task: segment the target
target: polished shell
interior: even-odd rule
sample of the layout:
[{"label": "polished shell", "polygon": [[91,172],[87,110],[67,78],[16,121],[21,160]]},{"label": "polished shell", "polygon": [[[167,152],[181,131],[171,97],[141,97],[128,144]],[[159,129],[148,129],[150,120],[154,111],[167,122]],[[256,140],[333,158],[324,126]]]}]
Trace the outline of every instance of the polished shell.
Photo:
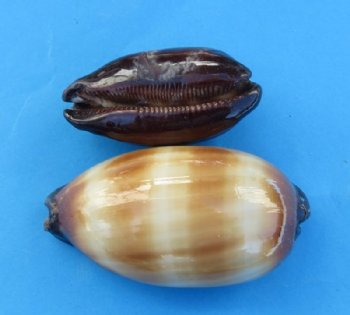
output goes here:
[{"label": "polished shell", "polygon": [[102,163],[92,168],[63,188],[53,193],[47,200],[51,216],[46,222],[46,228],[74,245],[101,265],[117,273],[143,282],[160,285],[185,287],[200,286],[213,286],[237,283],[255,278],[268,272],[285,257],[293,245],[298,222],[297,218],[298,198],[296,189],[281,172],[260,158],[240,152],[208,147],[163,147],[129,153]]},{"label": "polished shell", "polygon": [[203,139],[213,136],[230,128],[257,105],[261,96],[261,86],[249,80],[251,73],[249,69],[221,51],[205,48],[179,48],[142,52],[122,57],[104,66],[96,71],[73,82],[63,93],[63,100],[74,103],[73,107],[64,111],[65,117],[74,127],[123,141],[149,145],[157,145],[186,143]]}]

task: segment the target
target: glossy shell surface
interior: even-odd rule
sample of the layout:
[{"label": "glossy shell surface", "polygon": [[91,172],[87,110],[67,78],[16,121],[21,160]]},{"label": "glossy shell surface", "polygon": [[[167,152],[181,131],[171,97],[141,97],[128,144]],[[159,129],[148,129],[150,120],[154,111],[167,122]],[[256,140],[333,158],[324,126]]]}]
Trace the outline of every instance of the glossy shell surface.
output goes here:
[{"label": "glossy shell surface", "polygon": [[51,194],[46,201],[51,213],[45,224],[47,230],[75,246],[98,263],[112,271],[136,280],[156,285],[185,287],[226,285],[243,282],[261,276],[276,266],[291,250],[299,223],[308,217],[308,206],[306,198],[282,173],[268,163],[254,156],[240,152],[208,147],[162,147],[129,153],[97,165],[84,173],[69,184]]},{"label": "glossy shell surface", "polygon": [[248,80],[251,75],[250,70],[223,52],[206,48],[182,48],[143,52],[122,57],[106,65],[94,72],[73,82],[64,92],[63,100],[74,103],[73,108],[65,110],[64,114],[67,120],[77,128],[85,130],[123,141],[149,145],[157,145],[186,143],[203,139],[213,136],[230,128],[240,119],[254,108],[260,100],[261,90],[259,85]]}]

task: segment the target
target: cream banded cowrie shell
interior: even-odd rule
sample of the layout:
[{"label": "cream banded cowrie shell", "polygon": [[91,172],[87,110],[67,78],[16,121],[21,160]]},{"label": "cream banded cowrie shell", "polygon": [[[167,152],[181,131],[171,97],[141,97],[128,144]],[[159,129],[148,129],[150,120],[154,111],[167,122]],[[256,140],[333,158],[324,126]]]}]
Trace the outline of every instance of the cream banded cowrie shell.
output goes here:
[{"label": "cream banded cowrie shell", "polygon": [[309,216],[309,205],[305,195],[274,167],[258,157],[238,151],[209,147],[159,147],[125,154],[101,163],[82,174],[69,184],[53,192],[46,200],[50,215],[45,224],[45,228],[59,238],[73,245],[99,264],[116,273],[139,281],[163,286],[186,287],[216,286],[239,283],[259,277],[274,268],[291,250],[300,224]]}]

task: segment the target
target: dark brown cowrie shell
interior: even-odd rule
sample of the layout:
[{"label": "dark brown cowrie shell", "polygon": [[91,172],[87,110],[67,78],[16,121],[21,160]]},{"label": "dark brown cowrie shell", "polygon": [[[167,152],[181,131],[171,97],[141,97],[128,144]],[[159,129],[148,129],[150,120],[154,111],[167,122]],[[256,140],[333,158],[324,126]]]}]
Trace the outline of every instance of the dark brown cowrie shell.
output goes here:
[{"label": "dark brown cowrie shell", "polygon": [[75,127],[123,141],[148,145],[180,144],[204,139],[215,135],[230,128],[241,118],[257,105],[261,96],[261,87],[257,84],[250,81],[251,71],[223,52],[205,48],[181,48],[144,52],[126,56],[118,59],[108,64],[96,71],[75,81],[64,92],[63,97],[64,101],[73,102],[73,107],[64,111],[65,118]]}]

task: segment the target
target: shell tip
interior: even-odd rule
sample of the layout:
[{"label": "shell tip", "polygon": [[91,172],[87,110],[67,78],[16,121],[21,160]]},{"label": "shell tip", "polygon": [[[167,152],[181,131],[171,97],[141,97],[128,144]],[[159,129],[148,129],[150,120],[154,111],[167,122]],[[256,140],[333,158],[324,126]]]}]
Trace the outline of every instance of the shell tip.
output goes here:
[{"label": "shell tip", "polygon": [[44,230],[49,232],[57,238],[66,243],[71,244],[70,242],[64,234],[61,229],[59,219],[59,210],[57,206],[56,196],[57,194],[64,186],[57,189],[48,196],[45,202],[45,204],[49,210],[49,216],[44,222]]},{"label": "shell tip", "polygon": [[310,216],[311,213],[310,206],[309,202],[305,194],[298,186],[294,185],[297,195],[297,225],[295,237],[296,237],[300,234],[301,228],[300,229],[300,224],[307,220]]}]

